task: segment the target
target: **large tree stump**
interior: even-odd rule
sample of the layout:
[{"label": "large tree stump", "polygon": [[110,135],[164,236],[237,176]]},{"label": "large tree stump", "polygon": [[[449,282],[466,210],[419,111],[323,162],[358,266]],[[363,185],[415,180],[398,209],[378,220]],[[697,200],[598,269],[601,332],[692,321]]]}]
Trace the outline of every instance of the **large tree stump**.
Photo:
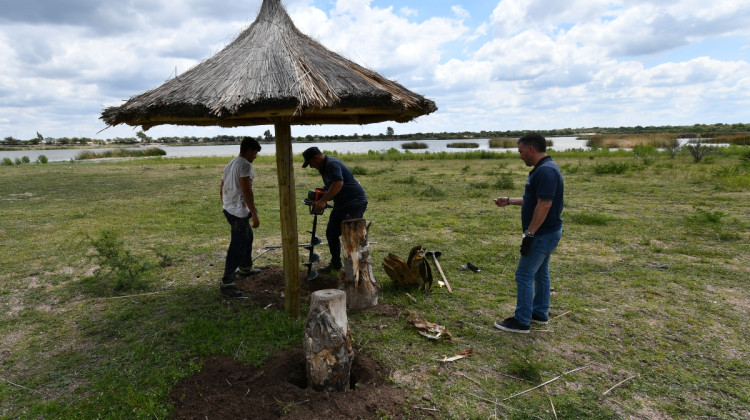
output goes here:
[{"label": "large tree stump", "polygon": [[303,345],[306,357],[308,385],[317,391],[337,392],[346,391],[349,387],[351,367],[354,359],[354,353],[352,349],[346,310],[346,295],[342,290],[328,289],[313,292],[311,296],[310,312],[306,321]]},{"label": "large tree stump", "polygon": [[341,238],[343,259],[343,269],[339,271],[339,277],[347,296],[347,305],[349,309],[360,310],[376,306],[378,302],[378,292],[380,288],[373,274],[368,239],[368,226],[365,219],[350,219],[342,221],[342,234]]}]

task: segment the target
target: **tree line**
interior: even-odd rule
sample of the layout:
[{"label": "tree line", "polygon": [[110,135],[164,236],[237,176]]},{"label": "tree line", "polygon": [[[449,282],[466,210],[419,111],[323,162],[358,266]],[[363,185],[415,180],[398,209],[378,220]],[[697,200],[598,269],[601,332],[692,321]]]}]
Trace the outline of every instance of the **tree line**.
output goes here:
[{"label": "tree line", "polygon": [[[392,127],[387,127],[386,132],[381,134],[321,135],[311,135],[292,137],[293,142],[303,143],[349,141],[404,140],[463,139],[499,138],[505,137],[517,138],[531,131],[537,131],[546,136],[573,136],[592,133],[601,134],[654,134],[671,133],[683,137],[709,137],[722,134],[750,132],[750,124],[741,123],[729,124],[717,123],[715,124],[696,124],[688,126],[654,126],[569,128],[546,130],[528,130],[440,132],[397,134]],[[59,146],[114,145],[131,145],[155,143],[164,144],[238,144],[244,136],[220,135],[209,137],[197,137],[191,136],[151,138],[142,131],[138,131],[135,137],[104,139],[98,139],[83,137],[46,137],[37,132],[36,137],[29,139],[19,139],[9,136],[0,141],[0,145],[14,147],[50,145]],[[263,135],[255,138],[262,143],[272,143],[275,139],[270,130],[266,130]]]}]

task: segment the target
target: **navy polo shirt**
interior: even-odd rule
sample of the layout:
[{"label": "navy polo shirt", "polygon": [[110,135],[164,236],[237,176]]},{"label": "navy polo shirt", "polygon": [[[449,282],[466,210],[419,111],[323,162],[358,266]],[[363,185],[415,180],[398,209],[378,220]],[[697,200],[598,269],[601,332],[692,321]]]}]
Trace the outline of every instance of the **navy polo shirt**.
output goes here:
[{"label": "navy polo shirt", "polygon": [[530,173],[526,183],[525,188],[521,213],[522,217],[522,226],[524,231],[528,228],[532,220],[535,208],[539,199],[552,199],[552,205],[545,220],[534,235],[542,235],[554,232],[562,228],[562,222],[561,215],[563,207],[563,197],[564,189],[563,178],[561,172],[550,156],[544,156],[535,166]]},{"label": "navy polo shirt", "polygon": [[323,177],[324,187],[327,191],[333,182],[339,181],[343,181],[343,186],[341,190],[333,199],[335,208],[344,208],[364,205],[368,203],[367,196],[362,186],[354,177],[352,173],[339,159],[330,156],[326,156],[323,164],[323,168],[319,171]]}]

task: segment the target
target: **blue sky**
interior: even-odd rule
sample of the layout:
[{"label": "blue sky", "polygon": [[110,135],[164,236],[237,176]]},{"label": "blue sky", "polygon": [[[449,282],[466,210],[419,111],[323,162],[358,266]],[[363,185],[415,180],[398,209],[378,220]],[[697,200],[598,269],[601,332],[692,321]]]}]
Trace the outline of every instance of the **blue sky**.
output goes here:
[{"label": "blue sky", "polygon": [[[437,102],[439,111],[406,124],[386,123],[363,126],[294,126],[291,134],[380,134],[392,125],[396,133],[664,125],[679,125],[750,122],[750,2],[743,0],[661,0],[505,0],[483,1],[405,0],[283,0],[297,27],[327,47]],[[220,50],[254,20],[261,0],[226,0],[220,4],[206,0],[26,0],[0,0],[0,133],[0,137],[33,138],[37,132],[50,137],[132,137],[138,129],[122,126],[106,129],[99,117],[101,110],[157,86]],[[260,135],[271,126],[247,127],[233,129],[161,126],[147,132],[152,136]]]}]

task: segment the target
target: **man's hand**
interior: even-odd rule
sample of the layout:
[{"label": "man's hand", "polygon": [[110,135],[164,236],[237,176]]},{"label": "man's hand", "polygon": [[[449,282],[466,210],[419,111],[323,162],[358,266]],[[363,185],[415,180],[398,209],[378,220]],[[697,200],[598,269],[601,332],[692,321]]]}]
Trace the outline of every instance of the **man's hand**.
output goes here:
[{"label": "man's hand", "polygon": [[256,211],[251,213],[252,224],[252,228],[258,228],[260,224]]},{"label": "man's hand", "polygon": [[522,243],[520,249],[520,254],[523,256],[527,256],[531,248],[534,239],[534,235],[530,233],[528,231],[524,233]]},{"label": "man's hand", "polygon": [[318,212],[319,212],[323,211],[326,207],[327,202],[322,200],[317,200],[319,201],[314,202],[314,209]]}]

